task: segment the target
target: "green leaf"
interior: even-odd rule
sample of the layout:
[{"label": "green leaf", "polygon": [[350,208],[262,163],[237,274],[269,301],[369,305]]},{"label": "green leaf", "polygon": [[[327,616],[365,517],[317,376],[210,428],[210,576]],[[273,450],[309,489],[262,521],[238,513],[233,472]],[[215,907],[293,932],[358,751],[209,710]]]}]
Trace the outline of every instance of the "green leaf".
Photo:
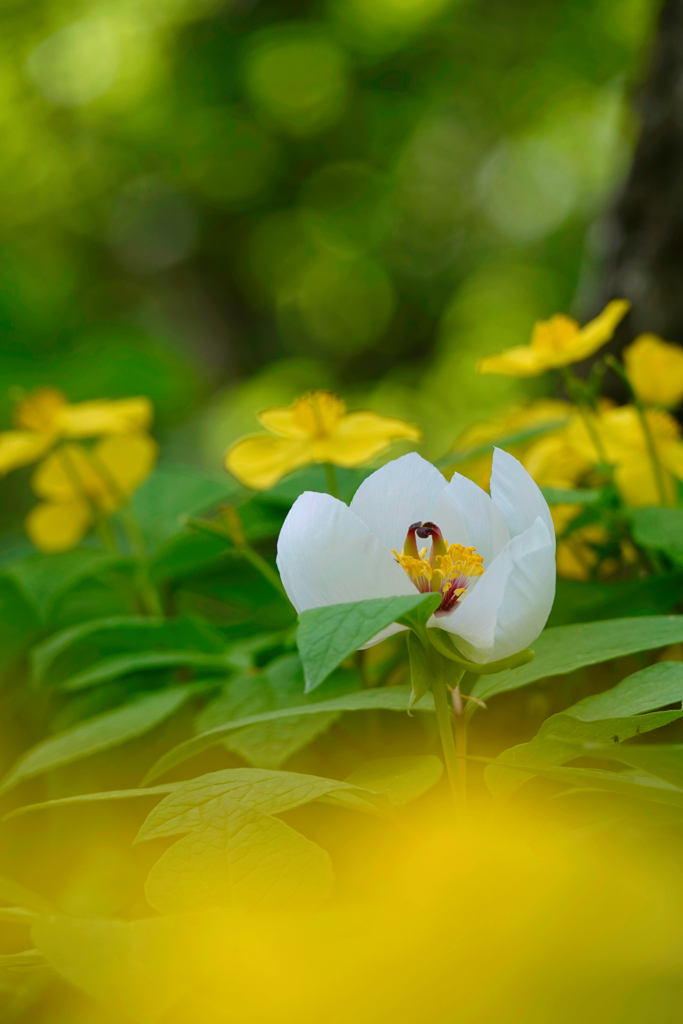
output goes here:
[{"label": "green leaf", "polygon": [[672,572],[659,573],[642,579],[619,580],[608,582],[595,580],[586,582],[558,579],[555,600],[548,622],[549,627],[581,622],[610,619],[616,616],[641,617],[668,613],[677,606],[683,593],[683,570],[677,570]]},{"label": "green leaf", "polygon": [[663,780],[669,784],[683,790],[683,745],[645,744],[626,744],[622,746],[599,747],[585,751],[591,756],[615,760]]},{"label": "green leaf", "polygon": [[184,992],[189,983],[186,965],[188,923],[180,918],[153,918],[129,922],[99,919],[54,916],[37,920],[33,926],[33,940],[57,973],[68,982],[89,995],[105,1007],[107,1013],[143,1024],[157,1024],[165,1017]]},{"label": "green leaf", "polygon": [[534,644],[535,660],[530,664],[492,676],[481,676],[471,692],[473,696],[486,700],[495,695],[516,689],[550,676],[567,674],[583,667],[642,651],[661,648],[671,644],[683,641],[683,616],[650,616],[634,621],[628,618],[601,622],[554,627],[545,630]]},{"label": "green leaf", "polygon": [[215,475],[184,467],[159,466],[134,494],[129,506],[138,523],[149,551],[154,551],[163,543],[182,530],[181,517],[185,515],[195,515],[210,509],[221,502],[235,502],[247,494],[230,474]]},{"label": "green leaf", "polygon": [[25,559],[12,565],[5,570],[4,575],[14,580],[20,589],[38,610],[44,621],[48,621],[57,603],[71,589],[84,580],[97,575],[120,564],[128,564],[130,560],[122,556],[113,556],[97,550],[81,547],[67,552],[48,554],[35,552]]},{"label": "green leaf", "polygon": [[0,785],[0,793],[6,792],[21,782],[58,767],[75,762],[143,734],[162,722],[176,712],[190,697],[194,688],[190,685],[152,693],[114,710],[95,717],[65,732],[44,740],[32,748],[18,760]]},{"label": "green leaf", "polygon": [[237,768],[214,772],[174,785],[173,789],[150,813],[140,829],[135,842],[185,833],[203,827],[225,801],[269,814],[278,814],[320,798],[336,790],[351,790],[356,788],[352,783],[328,779],[317,776],[250,768]]},{"label": "green leaf", "polygon": [[208,906],[234,905],[252,908],[273,909],[317,905],[330,896],[334,882],[332,865],[327,852],[280,820],[258,810],[224,799],[213,811],[211,817],[168,849],[150,871],[145,886],[145,894],[150,905],[161,913],[179,913],[199,910]]},{"label": "green leaf", "polygon": [[[276,659],[260,672],[239,675],[226,684],[221,694],[202,710],[196,720],[197,731],[203,732],[222,725],[232,720],[277,709],[311,703],[313,699],[305,697],[302,667],[297,654]],[[293,755],[327,730],[339,716],[341,712],[329,712],[311,716],[294,717],[246,727],[229,735],[223,742],[227,749],[237,754],[256,768],[277,769]],[[354,673],[347,673],[331,687],[325,685],[325,695],[330,697],[357,687],[357,679]]]},{"label": "green leaf", "polygon": [[190,616],[180,616],[174,619],[165,619],[146,617],[117,616],[87,621],[60,631],[34,647],[31,653],[32,680],[39,685],[62,685],[69,679],[95,666],[101,661],[121,655],[168,651],[186,651],[202,653],[220,653],[226,650],[226,642],[222,634],[201,619]]},{"label": "green leaf", "polygon": [[414,596],[382,598],[315,608],[300,614],[297,635],[297,641],[303,664],[307,693],[321,684],[342,661],[382,630],[407,614],[415,612],[422,606],[433,611],[440,595],[432,594],[420,594],[417,590]]},{"label": "green leaf", "polygon": [[599,769],[591,769],[528,765],[529,771],[536,775],[568,785],[586,789],[600,789],[631,798],[648,800],[676,807],[683,807],[683,791],[672,786],[661,779],[645,775],[633,774],[629,772],[612,772]]},{"label": "green leaf", "polygon": [[[249,726],[300,715],[313,715],[335,711],[342,712],[364,710],[377,710],[406,711],[411,693],[409,687],[394,686],[385,688],[370,689],[305,705],[290,707],[250,716],[225,723],[180,744],[168,752],[153,765],[142,784],[146,784],[184,761],[219,743],[231,732]],[[415,707],[420,711],[434,711],[432,695],[426,695]]]},{"label": "green leaf", "polygon": [[635,541],[645,547],[650,547],[663,551],[677,563],[683,565],[683,509],[677,508],[652,507],[630,510],[629,515],[631,522]]},{"label": "green leaf", "polygon": [[100,661],[92,667],[70,677],[61,684],[61,688],[67,691],[77,691],[114,680],[132,673],[164,668],[184,667],[201,668],[215,672],[225,671],[230,666],[225,654],[209,654],[201,652],[180,650],[178,651],[151,651],[121,656]]},{"label": "green leaf", "polygon": [[586,505],[600,503],[603,499],[603,492],[598,489],[575,489],[548,487],[542,487],[541,490],[548,504],[581,504]]},{"label": "green leaf", "polygon": [[403,805],[415,799],[434,786],[443,774],[443,763],[439,758],[432,755],[422,755],[375,759],[364,763],[347,777],[345,781],[363,789],[385,797],[394,805]]},{"label": "green leaf", "polygon": [[509,764],[531,764],[539,766],[560,763],[580,757],[586,744],[620,743],[633,736],[645,733],[683,717],[683,709],[643,714],[683,700],[683,662],[662,662],[629,676],[610,690],[586,698],[564,711],[547,719],[533,740],[506,750],[497,759],[507,765],[502,769],[495,762],[486,769],[486,781],[492,791],[498,794],[511,792],[532,776],[509,770]]},{"label": "green leaf", "polygon": [[24,650],[42,627],[39,615],[35,607],[19,588],[14,580],[7,578],[0,578],[0,668],[5,668]]},{"label": "green leaf", "polygon": [[175,783],[151,787],[89,793],[74,795],[22,806],[15,809],[4,816],[2,820],[7,821],[20,817],[33,812],[66,806],[132,799],[143,797],[153,797],[170,793],[179,784]]}]

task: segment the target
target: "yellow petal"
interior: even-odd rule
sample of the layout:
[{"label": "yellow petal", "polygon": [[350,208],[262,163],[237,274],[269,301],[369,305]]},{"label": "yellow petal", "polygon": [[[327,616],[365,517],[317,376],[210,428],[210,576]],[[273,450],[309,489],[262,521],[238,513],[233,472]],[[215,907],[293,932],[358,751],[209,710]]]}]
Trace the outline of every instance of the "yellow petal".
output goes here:
[{"label": "yellow petal", "polygon": [[60,432],[67,437],[92,437],[104,434],[127,434],[148,429],[151,424],[153,416],[153,406],[148,398],[142,396],[110,401],[90,401],[64,406],[59,413],[58,421]]},{"label": "yellow petal", "polygon": [[99,492],[101,507],[112,509],[123,504],[150,474],[154,468],[158,455],[158,446],[155,440],[147,434],[140,433],[106,437],[93,448],[90,457],[93,468],[105,485]]},{"label": "yellow petal", "polygon": [[418,427],[400,419],[388,417],[367,411],[351,412],[342,418],[329,438],[322,438],[313,442],[313,459],[318,462],[328,462],[348,468],[364,464],[388,449],[394,441],[403,440],[418,442],[423,438]]},{"label": "yellow petal", "polygon": [[624,351],[624,361],[628,377],[635,392],[643,402],[666,406],[677,406],[683,399],[683,351],[679,346],[668,343],[653,334],[642,334]]},{"label": "yellow petal", "polygon": [[575,340],[570,345],[567,351],[571,356],[566,362],[558,365],[566,365],[571,362],[583,360],[593,354],[608,341],[612,338],[617,326],[631,307],[631,303],[626,300],[620,299],[611,301],[600,314],[581,329]]},{"label": "yellow petal", "polygon": [[17,468],[30,464],[42,456],[52,444],[50,435],[37,433],[30,431],[19,430],[0,433],[0,474],[5,474]]},{"label": "yellow petal", "polygon": [[584,581],[590,578],[591,572],[598,560],[597,554],[593,549],[571,537],[558,543],[556,553],[556,563],[558,576],[565,579]]},{"label": "yellow petal", "polygon": [[26,518],[25,525],[27,534],[35,546],[44,552],[56,552],[69,550],[77,545],[86,533],[92,522],[92,513],[86,501],[76,501],[61,503],[42,503],[33,508]]},{"label": "yellow petal", "polygon": [[257,490],[266,490],[272,487],[285,475],[313,461],[311,443],[306,439],[298,440],[287,437],[276,437],[268,435],[251,435],[235,443],[226,454],[225,466],[244,486]]},{"label": "yellow petal", "polygon": [[266,429],[289,438],[301,439],[312,438],[327,435],[332,432],[339,420],[344,416],[346,409],[344,402],[332,393],[324,391],[315,391],[302,396],[288,407],[276,407],[264,410],[258,414],[258,420]]},{"label": "yellow petal", "polygon": [[36,468],[31,481],[33,489],[38,496],[60,503],[78,500],[98,492],[102,486],[101,479],[95,472],[86,449],[78,444],[63,444],[53,452]]},{"label": "yellow petal", "polygon": [[556,314],[547,320],[536,322],[532,331],[531,346],[534,350],[560,353],[566,351],[575,340],[581,330],[577,321],[563,314]]},{"label": "yellow petal", "polygon": [[[624,501],[629,507],[644,507],[661,504],[658,487],[651,462],[645,456],[622,464],[615,467],[614,476],[615,482]],[[668,503],[673,503],[676,491],[676,485],[670,473],[663,469],[663,474],[664,489]]]},{"label": "yellow petal", "polygon": [[527,471],[540,486],[571,488],[578,484],[582,476],[590,470],[592,464],[567,441],[565,432],[545,436],[531,445],[521,460]]},{"label": "yellow petal", "polygon": [[16,405],[14,412],[14,422],[18,428],[44,434],[55,434],[57,430],[57,423],[59,415],[66,404],[66,399],[62,392],[54,388],[46,387],[34,391]]},{"label": "yellow petal", "polygon": [[484,374],[494,374],[521,377],[532,377],[541,374],[554,365],[552,358],[552,353],[534,349],[529,346],[517,346],[501,353],[480,359],[476,365],[477,372]]}]

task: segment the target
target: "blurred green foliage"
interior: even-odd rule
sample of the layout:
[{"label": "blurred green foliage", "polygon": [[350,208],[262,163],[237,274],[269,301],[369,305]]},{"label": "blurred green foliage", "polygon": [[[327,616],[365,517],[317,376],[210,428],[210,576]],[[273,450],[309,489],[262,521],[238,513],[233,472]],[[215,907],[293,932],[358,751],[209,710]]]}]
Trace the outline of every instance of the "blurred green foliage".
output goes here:
[{"label": "blurred green foliage", "polygon": [[54,382],[73,399],[146,393],[156,402],[161,428],[188,424],[169,438],[175,453],[197,452],[212,466],[229,442],[253,424],[253,411],[271,401],[288,401],[308,386],[335,386],[352,399],[423,424],[426,456],[441,454],[465,421],[518,392],[519,383],[476,379],[474,355],[526,340],[533,320],[572,307],[581,313],[600,252],[599,230],[588,230],[624,172],[635,130],[626,103],[641,73],[656,10],[653,0],[369,0],[233,0],[38,0],[30,5],[7,0],[2,8],[0,214],[3,221],[0,380],[0,416],[9,417],[8,388]]}]

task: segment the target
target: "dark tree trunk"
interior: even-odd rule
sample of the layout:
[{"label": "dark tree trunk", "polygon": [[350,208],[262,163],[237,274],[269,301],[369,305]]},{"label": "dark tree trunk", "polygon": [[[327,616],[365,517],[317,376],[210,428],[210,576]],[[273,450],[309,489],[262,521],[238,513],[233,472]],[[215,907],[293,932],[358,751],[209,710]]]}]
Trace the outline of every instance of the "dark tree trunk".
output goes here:
[{"label": "dark tree trunk", "polygon": [[606,261],[596,301],[591,312],[597,312],[610,298],[623,297],[631,300],[633,308],[609,348],[617,353],[640,332],[653,332],[668,340],[683,344],[683,0],[665,0],[661,11],[648,77],[636,104],[641,122],[641,132],[630,172],[615,206],[606,219]]}]

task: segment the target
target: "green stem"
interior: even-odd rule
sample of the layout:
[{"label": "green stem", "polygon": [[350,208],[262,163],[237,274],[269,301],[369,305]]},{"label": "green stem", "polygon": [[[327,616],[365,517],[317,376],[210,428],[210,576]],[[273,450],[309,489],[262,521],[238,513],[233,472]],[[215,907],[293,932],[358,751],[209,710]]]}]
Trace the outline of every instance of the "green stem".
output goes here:
[{"label": "green stem", "polygon": [[454,802],[457,809],[462,791],[457,752],[453,734],[447,689],[444,679],[434,659],[432,663],[434,667],[432,682],[432,688],[437,721],[449,781]]},{"label": "green stem", "polygon": [[338,489],[337,476],[335,466],[330,463],[325,463],[324,466],[328,493],[333,497],[338,498]]},{"label": "green stem", "polygon": [[657,490],[661,506],[666,506],[669,504],[666,493],[662,469],[656,449],[654,438],[644,409],[639,401],[635,401],[635,406],[639,417],[649,456],[652,466]]},{"label": "green stem", "polygon": [[583,389],[582,383],[575,376],[569,367],[563,367],[562,376],[566,389],[570,396],[576,403],[579,414],[598,457],[598,467],[611,481],[613,477],[612,469],[608,462],[607,456],[598,431],[592,421],[590,415],[593,411],[581,393]]},{"label": "green stem", "polygon": [[630,399],[638,414],[653,472],[659,498],[661,506],[667,506],[668,502],[662,468],[656,448],[654,437],[651,430],[643,404],[635,392],[624,367],[615,357],[608,355],[605,359],[606,364],[619,376],[626,388]]}]

